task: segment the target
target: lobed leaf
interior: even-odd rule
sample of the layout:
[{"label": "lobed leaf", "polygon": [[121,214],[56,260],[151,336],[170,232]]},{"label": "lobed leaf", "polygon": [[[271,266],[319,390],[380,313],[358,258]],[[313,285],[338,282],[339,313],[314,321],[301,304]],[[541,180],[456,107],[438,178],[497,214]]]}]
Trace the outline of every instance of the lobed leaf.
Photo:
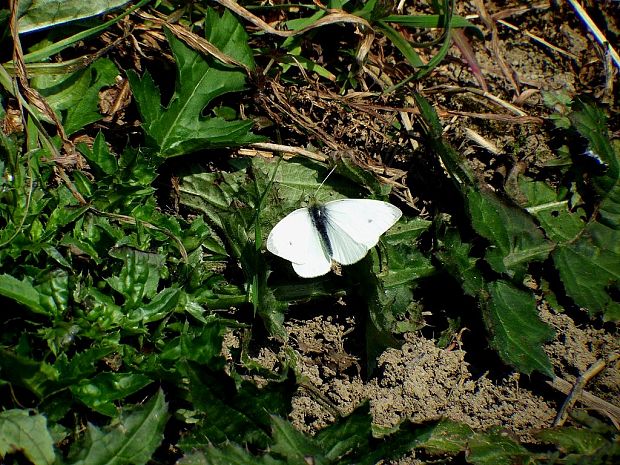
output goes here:
[{"label": "lobed leaf", "polygon": [[[243,71],[229,67],[210,57],[204,57],[186,46],[166,29],[166,36],[169,42],[177,64],[178,72],[174,96],[166,108],[162,108],[159,93],[152,78],[147,72],[141,79],[133,71],[127,74],[143,120],[143,127],[151,144],[157,147],[162,157],[172,157],[200,150],[228,146],[238,146],[263,139],[249,132],[253,122],[249,120],[237,120],[229,121],[221,117],[204,117],[203,112],[212,100],[226,93],[242,91],[245,87],[245,75]],[[252,68],[253,58],[247,45],[247,34],[235,17],[226,9],[221,18],[212,10],[208,10],[206,23],[207,29],[207,40],[221,51]]]}]

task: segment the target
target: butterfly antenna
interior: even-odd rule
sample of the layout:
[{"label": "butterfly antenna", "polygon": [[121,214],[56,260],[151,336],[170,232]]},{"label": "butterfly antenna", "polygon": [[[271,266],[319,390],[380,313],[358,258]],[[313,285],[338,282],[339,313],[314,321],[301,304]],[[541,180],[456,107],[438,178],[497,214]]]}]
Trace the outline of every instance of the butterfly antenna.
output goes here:
[{"label": "butterfly antenna", "polygon": [[335,164],[325,177],[315,192],[314,196],[316,199],[316,196],[321,188],[330,176],[335,170],[336,169],[336,165]]}]

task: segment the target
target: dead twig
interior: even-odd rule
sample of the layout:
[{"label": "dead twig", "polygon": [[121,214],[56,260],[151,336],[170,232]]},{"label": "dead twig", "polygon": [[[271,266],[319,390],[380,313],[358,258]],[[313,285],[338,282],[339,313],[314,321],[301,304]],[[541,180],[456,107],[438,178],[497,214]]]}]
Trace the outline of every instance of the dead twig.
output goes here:
[{"label": "dead twig", "polygon": [[224,64],[231,66],[236,66],[245,70],[249,76],[252,70],[245,64],[224,53],[205,39],[177,24],[174,24],[168,21],[161,15],[155,16],[140,10],[137,15],[144,19],[151,21],[161,26],[166,26],[174,35],[185,43],[191,48],[205,54],[213,56]]},{"label": "dead twig", "polygon": [[504,20],[498,20],[497,22],[505,26],[514,31],[520,32],[529,38],[538,43],[549,48],[550,49],[569,58],[574,60],[578,60],[578,57],[574,54],[552,44],[546,40],[541,37],[530,32],[526,30],[521,30],[516,26]]},{"label": "dead twig", "polygon": [[516,74],[509,64],[504,60],[499,41],[499,35],[495,24],[495,20],[489,15],[483,2],[483,0],[472,0],[478,10],[480,15],[480,18],[491,32],[491,48],[500,67],[504,76],[513,86],[517,97],[520,93],[520,86],[516,78]]},{"label": "dead twig", "polygon": [[[578,400],[585,401],[586,397],[583,390],[586,384],[598,374],[607,366],[613,363],[620,358],[620,354],[614,353],[603,359],[599,360],[590,366],[576,381],[569,391],[567,397],[558,413],[554,422],[554,426],[562,426],[568,417],[570,410]],[[605,412],[618,428],[620,423],[620,408],[606,402],[590,394],[586,403],[589,403],[599,410]],[[563,384],[558,382],[559,378],[554,378],[550,384],[563,392],[565,392],[557,387]],[[565,380],[566,385],[571,386]]]},{"label": "dead twig", "polygon": [[[271,143],[253,143],[249,146],[267,151],[268,152],[256,153],[262,155],[263,153],[280,152],[293,155],[300,155],[313,160],[324,163],[328,160],[328,157],[320,153],[312,152],[303,148]],[[249,154],[250,153],[243,153],[241,149],[238,153]],[[290,157],[285,157],[285,159]]]},{"label": "dead twig", "polygon": [[235,13],[253,24],[265,32],[282,37],[289,37],[302,34],[313,29],[332,24],[339,23],[349,23],[356,24],[372,31],[371,25],[364,19],[358,16],[353,15],[337,10],[328,10],[328,15],[319,19],[312,24],[304,28],[297,30],[280,30],[276,29],[232,0],[215,0],[216,2],[229,9]]},{"label": "dead twig", "polygon": [[605,50],[610,56],[616,67],[620,70],[620,57],[617,51],[612,46],[603,33],[593,21],[585,10],[577,0],[569,0],[568,1],[577,14],[597,41]]}]

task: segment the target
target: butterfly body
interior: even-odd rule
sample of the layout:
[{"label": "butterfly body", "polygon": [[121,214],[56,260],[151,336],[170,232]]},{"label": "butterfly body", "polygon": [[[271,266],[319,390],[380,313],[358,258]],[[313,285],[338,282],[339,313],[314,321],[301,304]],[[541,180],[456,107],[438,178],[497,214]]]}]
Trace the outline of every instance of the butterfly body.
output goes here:
[{"label": "butterfly body", "polygon": [[299,276],[309,278],[323,275],[330,271],[332,260],[343,265],[349,265],[360,261],[372,247],[376,245],[381,235],[389,229],[403,215],[400,210],[388,203],[369,199],[343,199],[329,202],[323,205],[318,204],[296,210],[285,217],[271,231],[267,240],[267,249],[274,254],[290,261]]}]

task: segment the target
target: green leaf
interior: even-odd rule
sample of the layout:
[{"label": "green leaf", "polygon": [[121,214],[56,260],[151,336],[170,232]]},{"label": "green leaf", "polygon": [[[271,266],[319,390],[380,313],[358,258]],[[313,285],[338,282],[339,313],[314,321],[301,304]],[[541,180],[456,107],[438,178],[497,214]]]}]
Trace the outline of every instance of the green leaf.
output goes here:
[{"label": "green leaf", "polygon": [[70,135],[80,130],[85,126],[102,118],[98,108],[99,92],[103,87],[113,85],[118,74],[118,70],[112,61],[104,58],[97,60],[87,68],[69,74],[43,75],[33,78],[33,85],[46,99],[55,112],[61,115],[66,134]]},{"label": "green leaf", "polygon": [[362,465],[374,465],[382,460],[399,458],[411,451],[421,448],[427,449],[433,453],[454,453],[464,450],[468,440],[472,433],[470,427],[448,420],[443,420],[425,425],[418,425],[408,422],[399,425],[398,429],[382,436],[379,444],[372,444],[368,454],[362,448],[360,460],[356,463]]},{"label": "green leaf", "polygon": [[102,430],[89,423],[85,437],[79,446],[74,449],[69,462],[74,465],[118,465],[125,464],[142,465],[147,463],[163,439],[163,431],[168,418],[168,405],[165,401],[163,392],[161,390],[143,406],[138,406],[128,413],[124,413],[107,427]]},{"label": "green leaf", "polygon": [[486,325],[491,335],[491,344],[505,362],[517,368],[526,375],[536,370],[548,376],[553,377],[552,366],[542,347],[543,343],[548,341],[554,336],[554,331],[539,319],[534,296],[528,292],[520,290],[505,281],[495,281],[487,285],[488,297],[483,300],[483,313]]},{"label": "green leaf", "polygon": [[148,253],[124,247],[109,252],[114,257],[123,260],[124,264],[119,276],[113,276],[106,279],[110,286],[125,297],[128,308],[134,308],[146,298],[151,298],[155,296],[160,278],[160,271],[164,261],[164,257],[158,254]]},{"label": "green leaf", "polygon": [[[580,211],[572,212],[568,210],[568,201],[562,201],[552,188],[540,182],[534,182],[522,177],[520,186],[528,201],[528,211],[538,219],[546,234],[558,244],[551,256],[558,271],[567,294],[579,305],[587,309],[593,314],[603,313],[606,320],[620,320],[620,305],[611,297],[620,280],[620,232],[617,227],[592,220],[587,224],[584,219],[585,213]],[[613,219],[619,205],[613,197],[618,187],[613,187],[607,197],[601,202],[599,212],[607,211],[607,219]]]},{"label": "green leaf", "polygon": [[474,434],[470,439],[468,444],[469,450],[467,456],[467,461],[476,465],[512,465],[516,463],[528,463],[525,458],[531,458],[531,453],[517,442],[501,432],[491,432],[487,433]]},{"label": "green leaf", "polygon": [[536,438],[544,442],[549,443],[557,444],[564,453],[573,453],[591,455],[595,454],[600,448],[609,446],[608,441],[600,434],[591,430],[573,427],[559,427],[555,428],[551,428],[540,431],[535,434]]},{"label": "green leaf", "polygon": [[443,419],[437,422],[423,442],[422,447],[429,452],[439,454],[451,453],[456,454],[465,449],[470,438],[474,433],[471,427],[465,424],[447,419]]},{"label": "green leaf", "polygon": [[117,350],[113,347],[92,347],[74,355],[69,361],[65,353],[60,355],[53,367],[59,371],[59,378],[64,383],[71,385],[79,381],[87,378],[96,372],[95,363]]},{"label": "green leaf", "polygon": [[20,1],[18,10],[19,20],[18,25],[20,33],[29,32],[61,24],[102,14],[129,3],[128,0],[93,0],[86,3],[80,0],[31,0],[27,1]]},{"label": "green leaf", "polygon": [[[399,24],[403,26],[414,28],[441,28],[445,27],[445,15],[390,15],[383,18],[381,21]],[[451,15],[451,28],[471,28],[475,30],[479,30],[476,26],[465,18],[457,15]]]},{"label": "green leaf", "polygon": [[44,362],[38,362],[29,358],[4,349],[0,349],[0,366],[2,369],[0,372],[1,379],[16,385],[25,387],[38,397],[43,397],[50,387],[56,387],[59,377],[57,369]]},{"label": "green leaf", "polygon": [[290,465],[289,461],[279,460],[274,458],[270,455],[255,456],[246,449],[234,444],[227,444],[221,447],[217,447],[210,445],[203,451],[195,451],[186,455],[177,462],[178,465]]},{"label": "green leaf", "polygon": [[39,300],[41,305],[46,309],[47,313],[56,318],[60,317],[68,310],[69,296],[69,276],[66,271],[57,269],[43,274],[37,278],[37,283],[36,288],[39,293]]},{"label": "green leaf", "polygon": [[323,463],[321,449],[311,437],[305,435],[297,430],[287,421],[272,415],[272,433],[274,441],[270,448],[273,452],[287,458],[287,463],[303,465],[306,463],[305,457],[311,457],[319,463]]},{"label": "green leaf", "polygon": [[132,310],[130,314],[127,316],[127,320],[134,324],[139,323],[144,324],[160,320],[175,310],[180,300],[182,293],[178,288],[166,288],[157,295],[153,299],[149,304],[144,305]]},{"label": "green leaf", "polygon": [[110,417],[114,417],[119,413],[114,401],[121,400],[147,386],[152,382],[148,377],[140,374],[124,373],[114,373],[104,372],[97,375],[91,379],[87,380],[81,380],[78,384],[70,385],[71,392],[83,403],[94,410]]},{"label": "green leaf", "polygon": [[[577,99],[571,106],[569,117],[573,125],[581,135],[589,141],[589,150],[600,159],[601,163],[607,165],[604,174],[593,177],[593,184],[601,196],[606,196],[615,191],[614,195],[617,205],[620,201],[620,153],[617,149],[619,145],[612,146],[608,132],[607,118],[602,110],[581,100]],[[620,222],[620,216],[615,216],[607,219],[603,214],[601,221],[609,221],[617,226]]]},{"label": "green leaf", "polygon": [[494,270],[500,273],[506,273],[511,276],[521,276],[526,270],[529,263],[533,261],[541,261],[545,259],[554,246],[551,242],[547,241],[542,232],[536,225],[528,214],[521,209],[507,205],[491,192],[479,191],[471,189],[467,195],[469,211],[474,229],[491,243],[485,257]]},{"label": "green leaf", "polygon": [[567,294],[579,305],[587,309],[593,314],[601,312],[605,315],[605,319],[616,321],[620,320],[620,305],[613,297],[613,290],[618,288],[620,281],[620,254],[617,247],[620,242],[620,231],[609,228],[601,224],[592,223],[576,241],[559,245],[552,255],[555,265],[558,270]]},{"label": "green leaf", "polygon": [[472,297],[479,297],[485,286],[485,282],[483,278],[483,274],[477,266],[478,258],[472,256],[472,244],[463,242],[457,229],[449,225],[443,235],[438,235],[440,246],[436,253],[436,257],[440,260],[445,268],[453,277],[459,281],[465,293]]},{"label": "green leaf", "polygon": [[[243,71],[225,66],[212,57],[204,57],[186,46],[166,29],[166,35],[177,63],[178,73],[175,92],[167,108],[161,108],[159,92],[147,72],[141,80],[133,71],[127,74],[143,120],[143,127],[151,143],[157,147],[161,156],[168,157],[181,155],[199,150],[227,146],[237,146],[264,139],[249,132],[253,122],[249,120],[228,121],[220,117],[203,117],[203,112],[212,100],[226,93],[242,91],[245,87],[245,75]],[[249,67],[253,67],[253,59],[247,44],[247,35],[242,26],[227,9],[221,18],[210,9],[207,15],[207,40],[221,51],[244,63]]]},{"label": "green leaf", "polygon": [[403,36],[402,34],[397,31],[390,25],[386,22],[381,20],[377,22],[376,27],[394,44],[407,60],[412,67],[417,68],[424,66],[425,64],[419,56],[419,55],[407,40]]},{"label": "green leaf", "polygon": [[440,158],[444,168],[454,183],[460,190],[475,185],[475,178],[460,154],[444,141],[442,136],[443,130],[439,117],[431,104],[419,94],[413,94],[416,104],[420,111],[420,117],[425,135],[430,147]]},{"label": "green leaf", "polygon": [[47,422],[45,417],[27,410],[12,409],[0,412],[0,458],[6,458],[6,455],[20,452],[35,465],[42,465],[46,464],[50,465],[55,462],[55,457],[52,438],[47,428]]},{"label": "green leaf", "polygon": [[194,406],[204,412],[205,418],[194,430],[179,443],[180,447],[185,450],[192,449],[207,442],[218,445],[231,441],[241,444],[251,444],[264,449],[271,443],[269,432],[272,422],[270,414],[285,416],[290,412],[290,402],[296,387],[292,378],[277,382],[273,381],[260,389],[251,382],[243,381],[236,386],[234,380],[221,371],[214,371],[205,366],[190,362],[182,366],[190,380],[190,394]]},{"label": "green leaf", "polygon": [[362,450],[367,447],[368,440],[372,435],[372,420],[369,403],[365,402],[362,406],[357,407],[350,415],[339,419],[336,423],[332,424],[318,432],[314,440],[320,447],[327,460],[334,463],[351,454],[355,455],[359,455]]},{"label": "green leaf", "polygon": [[29,282],[25,279],[21,281],[7,274],[0,275],[0,294],[13,300],[25,306],[35,313],[47,315],[48,313],[40,301],[41,297],[39,291]]},{"label": "green leaf", "polygon": [[85,144],[79,144],[78,148],[84,157],[88,160],[91,167],[97,173],[105,175],[113,175],[118,169],[118,163],[115,157],[111,154],[103,135],[100,131],[93,142],[92,150]]},{"label": "green leaf", "polygon": [[535,182],[523,176],[519,178],[519,186],[521,190],[527,198],[527,211],[537,219],[544,230],[548,238],[556,242],[569,242],[576,238],[582,231],[585,226],[584,220],[582,219],[583,213],[575,212],[571,212],[568,207],[568,201],[561,199],[552,188],[542,182]]},{"label": "green leaf", "polygon": [[223,337],[228,330],[230,326],[227,322],[219,319],[209,318],[204,325],[197,328],[184,324],[182,331],[181,336],[168,342],[162,351],[161,358],[164,360],[178,360],[182,359],[194,361],[210,367],[214,370],[221,368],[222,364],[222,360],[221,356]]}]

